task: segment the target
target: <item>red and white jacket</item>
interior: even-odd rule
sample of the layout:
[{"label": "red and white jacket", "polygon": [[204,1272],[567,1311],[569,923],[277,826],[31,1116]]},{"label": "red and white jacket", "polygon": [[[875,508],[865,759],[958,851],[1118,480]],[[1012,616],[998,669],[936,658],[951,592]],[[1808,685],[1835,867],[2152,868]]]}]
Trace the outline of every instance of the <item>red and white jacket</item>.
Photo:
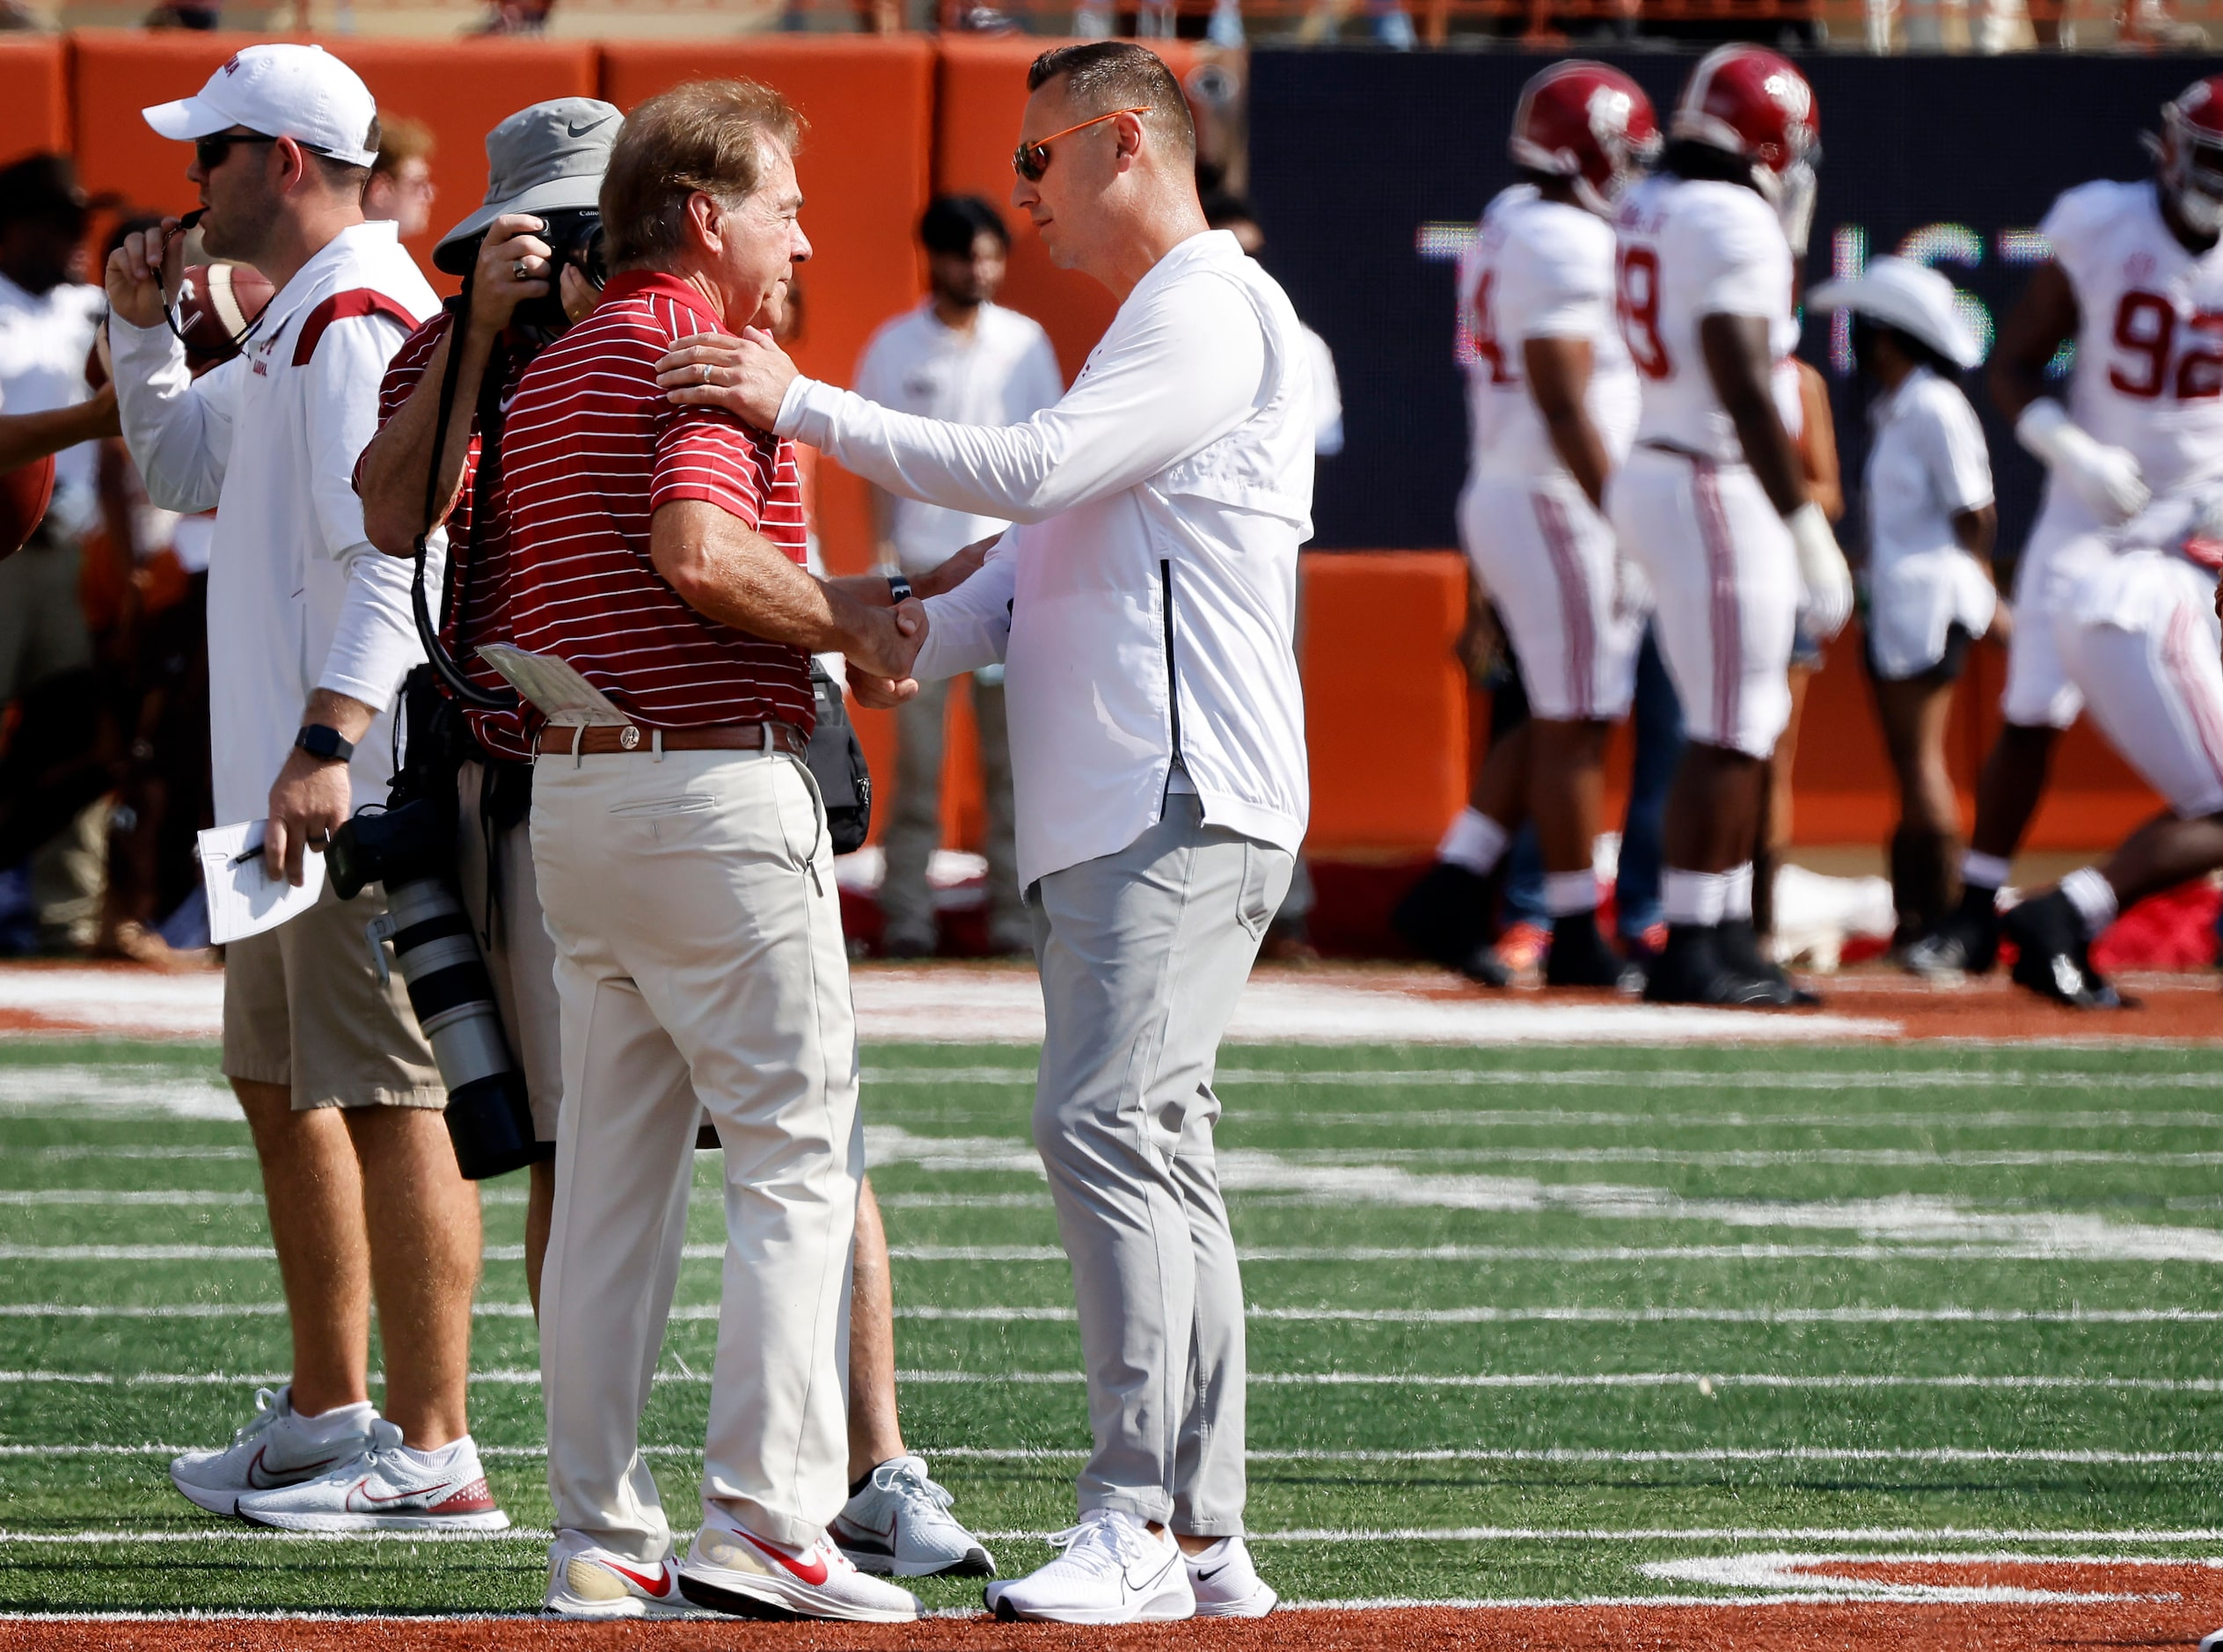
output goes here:
[{"label": "red and white jacket", "polygon": [[391,355],[439,302],[389,222],[350,226],[325,246],[273,297],[239,356],[194,381],[182,347],[165,327],[143,331],[112,318],[111,332],[123,434],[154,504],[181,512],[219,510],[211,549],[208,610],[215,813],[219,824],[262,818],[309,694],[321,686],[382,709],[350,764],[355,808],[383,800],[391,771],[391,711],[403,675],[422,658],[410,610],[411,562],[383,556],[369,543],[352,478],[358,456],[377,428],[379,389]]}]

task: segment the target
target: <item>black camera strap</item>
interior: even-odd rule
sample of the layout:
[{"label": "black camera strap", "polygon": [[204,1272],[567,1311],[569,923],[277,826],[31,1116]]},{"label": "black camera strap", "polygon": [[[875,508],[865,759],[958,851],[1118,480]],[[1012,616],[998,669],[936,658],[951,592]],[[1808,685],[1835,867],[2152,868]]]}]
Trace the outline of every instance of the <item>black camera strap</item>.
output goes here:
[{"label": "black camera strap", "polygon": [[[486,691],[472,683],[447,649],[431,614],[428,592],[428,539],[436,524],[440,471],[453,416],[461,369],[462,349],[471,297],[471,283],[467,278],[462,292],[444,304],[450,317],[447,355],[437,409],[432,451],[427,474],[422,529],[415,539],[412,604],[419,637],[435,674],[457,702],[480,710],[508,710],[518,704],[513,691]],[[450,555],[442,604],[442,619],[455,613],[475,550],[482,506],[488,496],[483,486],[495,445],[482,422],[479,473],[474,478],[473,505],[463,556]],[[482,378],[498,408],[501,378],[497,368],[506,369],[506,359],[498,348]]]}]

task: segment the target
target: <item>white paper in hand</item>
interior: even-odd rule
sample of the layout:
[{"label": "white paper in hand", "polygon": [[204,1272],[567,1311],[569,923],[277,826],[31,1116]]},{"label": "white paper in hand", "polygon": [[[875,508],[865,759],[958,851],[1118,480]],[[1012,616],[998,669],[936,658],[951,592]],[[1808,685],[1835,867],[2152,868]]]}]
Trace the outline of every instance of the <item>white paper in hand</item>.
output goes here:
[{"label": "white paper in hand", "polygon": [[258,820],[203,830],[198,834],[198,852],[206,890],[211,942],[222,945],[273,929],[314,905],[321,894],[325,876],[324,856],[311,852],[303,857],[304,880],[299,888],[267,874],[262,851],[268,822]]},{"label": "white paper in hand", "polygon": [[567,662],[555,655],[530,654],[508,644],[487,644],[478,649],[479,657],[496,670],[553,726],[623,726],[633,721]]}]

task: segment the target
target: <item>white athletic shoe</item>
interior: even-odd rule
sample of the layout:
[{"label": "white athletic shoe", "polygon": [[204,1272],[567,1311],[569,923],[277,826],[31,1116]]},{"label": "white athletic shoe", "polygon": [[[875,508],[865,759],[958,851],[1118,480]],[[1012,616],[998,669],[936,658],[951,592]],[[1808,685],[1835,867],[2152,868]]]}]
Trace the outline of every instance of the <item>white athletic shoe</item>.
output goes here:
[{"label": "white athletic shoe", "polygon": [[169,1473],[179,1493],[203,1509],[230,1517],[241,1495],[300,1483],[357,1457],[364,1449],[375,1413],[366,1405],[360,1407],[362,1428],[328,1438],[318,1437],[292,1409],[289,1385],[277,1391],[258,1390],[256,1417],[237,1431],[230,1447],[186,1451],[172,1459]]},{"label": "white athletic shoe", "polygon": [[1259,1576],[1245,1539],[1239,1535],[1225,1537],[1200,1553],[1185,1556],[1186,1568],[1196,1601],[1196,1618],[1263,1618],[1277,1603],[1278,1594]]},{"label": "white athletic shoe", "polygon": [[920,1602],[910,1591],[860,1572],[830,1539],[823,1537],[806,1551],[772,1542],[706,1509],[705,1520],[679,1569],[678,1588],[690,1602],[720,1612],[758,1619],[802,1618],[863,1622],[910,1622],[925,1615]]},{"label": "white athletic shoe", "polygon": [[2223,1629],[2219,1629],[2207,1634],[2199,1643],[2198,1652],[2223,1652]]},{"label": "white athletic shoe", "polygon": [[582,1619],[692,1618],[701,1615],[678,1591],[678,1567],[669,1557],[647,1564],[626,1560],[574,1532],[559,1532],[551,1547],[548,1581],[543,1608],[559,1618]]},{"label": "white athletic shoe", "polygon": [[439,1461],[428,1466],[403,1448],[401,1429],[382,1417],[372,1423],[369,1440],[360,1454],[318,1476],[289,1487],[240,1495],[235,1509],[240,1517],[255,1525],[303,1531],[394,1531],[479,1532],[506,1530],[510,1521],[492,1499],[475,1445],[467,1436],[433,1454]]},{"label": "white athletic shoe", "polygon": [[1144,1522],[1122,1511],[1099,1509],[1084,1515],[1079,1524],[1050,1539],[1064,1553],[1027,1577],[989,1584],[985,1602],[997,1618],[1101,1626],[1134,1622],[1185,1620],[1196,1614],[1197,1604],[1181,1550],[1170,1534],[1152,1534]]},{"label": "white athletic shoe", "polygon": [[879,1464],[829,1528],[830,1537],[859,1570],[871,1574],[907,1577],[951,1575],[991,1576],[996,1573],[992,1556],[978,1540],[947,1512],[954,1500],[950,1492],[930,1479],[926,1462],[913,1454]]}]

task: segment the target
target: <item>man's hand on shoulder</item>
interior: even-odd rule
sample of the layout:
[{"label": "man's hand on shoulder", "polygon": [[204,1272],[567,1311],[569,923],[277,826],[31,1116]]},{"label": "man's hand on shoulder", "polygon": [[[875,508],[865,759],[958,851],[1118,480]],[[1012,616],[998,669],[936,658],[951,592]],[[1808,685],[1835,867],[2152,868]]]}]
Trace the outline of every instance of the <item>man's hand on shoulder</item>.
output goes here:
[{"label": "man's hand on shoulder", "polygon": [[771,431],[789,385],[799,374],[793,362],[763,330],[750,328],[739,339],[713,334],[698,334],[679,341],[658,363],[658,384],[675,405],[713,406],[733,414],[756,428]]}]

